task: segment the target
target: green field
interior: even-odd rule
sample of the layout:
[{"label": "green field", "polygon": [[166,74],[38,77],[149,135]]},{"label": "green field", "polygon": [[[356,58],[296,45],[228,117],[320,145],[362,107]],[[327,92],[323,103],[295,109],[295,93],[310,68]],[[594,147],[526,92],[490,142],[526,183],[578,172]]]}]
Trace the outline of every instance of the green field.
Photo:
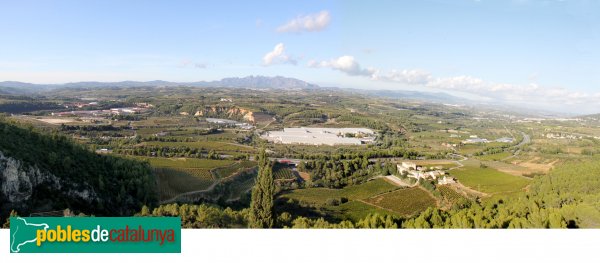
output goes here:
[{"label": "green field", "polygon": [[159,188],[160,200],[164,200],[169,199],[179,194],[187,192],[206,189],[215,182],[212,177],[209,170],[194,168],[155,168],[154,171],[157,176]]},{"label": "green field", "polygon": [[250,161],[240,161],[227,166],[216,168],[213,170],[213,174],[218,178],[224,178],[228,177],[245,169],[250,168],[256,166],[256,162]]},{"label": "green field", "polygon": [[423,211],[429,207],[436,207],[436,200],[426,191],[418,187],[414,187],[412,188],[403,189],[368,198],[364,201],[366,202],[382,208],[391,210],[401,215],[409,216]]},{"label": "green field", "polygon": [[245,193],[249,192],[252,188],[254,185],[256,178],[257,177],[253,176],[245,180],[237,180],[232,183],[231,183],[229,195],[226,200],[234,200],[238,199]]},{"label": "green field", "polygon": [[214,141],[205,141],[183,142],[167,142],[154,141],[150,142],[144,142],[144,144],[149,146],[170,147],[181,147],[200,148],[224,152],[233,152],[252,153],[256,151],[248,146],[228,142]]},{"label": "green field", "polygon": [[439,185],[436,189],[439,191],[443,199],[449,203],[453,203],[465,197],[463,197],[463,196],[454,190],[450,187],[446,185]]},{"label": "green field", "polygon": [[280,196],[319,205],[324,205],[329,198],[339,198],[344,197],[350,200],[356,200],[365,199],[375,195],[399,189],[400,188],[382,179],[377,179],[358,185],[351,186],[341,189],[316,188],[300,189],[291,191]]},{"label": "green field", "polygon": [[[347,219],[356,220],[364,218],[367,214],[377,213],[381,215],[388,214],[397,214],[397,213],[365,203],[363,200],[373,196],[386,193],[400,189],[401,188],[392,184],[383,179],[377,179],[358,185],[351,186],[341,189],[313,188],[293,190],[280,196],[280,198],[289,198],[319,206],[324,208],[328,213],[337,218],[342,220]],[[331,205],[327,204],[327,200],[338,199],[346,197],[349,201],[338,205]]]},{"label": "green field", "polygon": [[221,167],[233,164],[236,161],[228,160],[213,160],[207,159],[185,158],[139,158],[140,159],[144,159],[148,160],[151,166],[156,167],[161,167],[184,168],[199,168],[210,169],[214,168]]},{"label": "green field", "polygon": [[478,159],[485,161],[499,161],[507,158],[511,156],[513,154],[509,152],[502,152],[500,153],[477,156],[477,160]]},{"label": "green field", "polygon": [[363,202],[354,200],[342,204],[338,206],[332,206],[328,207],[328,210],[339,218],[345,220],[350,220],[357,221],[366,217],[367,215],[376,213],[380,215],[395,215],[396,213],[391,212],[387,210],[379,208]]},{"label": "green field", "polygon": [[455,169],[450,171],[450,175],[454,176],[462,184],[475,190],[491,194],[496,194],[516,192],[521,191],[528,185],[530,181],[522,177],[510,175],[491,168],[484,168],[469,166],[464,166],[466,167]]},{"label": "green field", "polygon": [[227,177],[240,170],[245,168],[255,166],[254,162],[247,161],[215,160],[188,158],[142,158],[148,160],[158,178],[160,200],[166,200],[180,194],[193,191],[204,190],[209,187],[219,179]]}]

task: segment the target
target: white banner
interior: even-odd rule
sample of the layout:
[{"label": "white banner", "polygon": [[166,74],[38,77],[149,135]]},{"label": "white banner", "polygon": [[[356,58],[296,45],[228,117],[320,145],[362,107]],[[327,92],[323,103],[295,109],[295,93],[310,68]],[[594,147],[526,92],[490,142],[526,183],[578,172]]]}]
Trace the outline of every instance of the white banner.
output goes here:
[{"label": "white banner", "polygon": [[228,229],[213,230],[206,229],[182,230],[182,254],[9,254],[9,230],[0,230],[0,257],[3,262],[127,262],[159,262],[163,263],[196,262],[253,262],[268,263],[297,262],[301,263],[330,262],[462,262],[492,263],[525,262],[578,262],[584,260],[594,262],[598,257],[597,251],[600,243],[600,230],[288,230],[274,229],[270,230]]}]

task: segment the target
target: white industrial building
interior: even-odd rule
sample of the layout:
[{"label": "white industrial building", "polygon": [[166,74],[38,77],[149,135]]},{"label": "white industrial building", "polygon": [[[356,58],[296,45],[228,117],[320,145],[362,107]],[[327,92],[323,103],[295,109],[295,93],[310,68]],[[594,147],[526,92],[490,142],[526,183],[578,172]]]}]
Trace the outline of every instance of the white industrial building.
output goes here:
[{"label": "white industrial building", "polygon": [[[274,143],[291,144],[324,145],[361,145],[361,144],[374,141],[375,131],[365,128],[309,128],[301,127],[299,128],[286,128],[282,131],[271,131],[264,134],[263,138]],[[347,134],[352,134],[353,137],[346,137]]]}]

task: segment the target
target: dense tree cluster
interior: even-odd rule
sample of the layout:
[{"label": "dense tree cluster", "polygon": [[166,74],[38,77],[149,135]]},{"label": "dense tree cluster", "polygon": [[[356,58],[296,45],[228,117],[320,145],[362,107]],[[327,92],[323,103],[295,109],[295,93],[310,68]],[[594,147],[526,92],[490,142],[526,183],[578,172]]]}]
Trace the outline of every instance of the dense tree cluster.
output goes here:
[{"label": "dense tree cluster", "polygon": [[216,206],[204,204],[198,205],[194,205],[184,204],[180,205],[176,204],[166,204],[153,209],[152,211],[145,205],[141,210],[141,212],[135,215],[142,216],[177,216],[181,217],[182,227],[187,228],[246,228],[248,224],[249,211],[246,209],[238,211],[228,208],[222,209]]},{"label": "dense tree cluster", "polygon": [[336,188],[341,188],[350,185],[359,184],[374,176],[396,174],[396,166],[390,162],[386,163],[376,162],[373,165],[366,156],[350,159],[332,159],[326,160],[320,159],[304,161],[300,163],[298,169],[303,172],[308,172],[311,176],[311,182],[309,186]]},{"label": "dense tree cluster", "polygon": [[0,112],[15,113],[15,114],[20,113],[36,111],[49,110],[54,110],[64,108],[64,107],[55,103],[51,102],[45,102],[32,100],[30,101],[9,101],[0,103]]},{"label": "dense tree cluster", "polygon": [[[148,163],[105,155],[99,155],[61,135],[55,132],[50,135],[37,132],[31,127],[27,129],[0,120],[0,150],[3,154],[50,173],[58,177],[63,189],[54,189],[45,184],[39,185],[34,189],[30,203],[22,205],[24,212],[32,212],[32,209],[43,207],[47,209],[62,209],[69,208],[89,214],[104,215],[127,215],[138,210],[143,204],[153,204],[157,203],[156,182]],[[69,187],[90,188],[97,194],[98,198],[93,200],[85,200],[81,198],[72,198],[67,195]]]},{"label": "dense tree cluster", "polygon": [[337,121],[347,121],[353,124],[362,126],[377,130],[383,130],[388,129],[388,126],[383,122],[377,119],[375,119],[371,117],[355,114],[345,114],[336,118]]},{"label": "dense tree cluster", "polygon": [[371,174],[367,168],[369,167],[369,160],[365,157],[361,158],[357,158],[348,160],[312,160],[300,163],[298,169],[303,172],[307,172],[311,174],[311,178],[313,186],[321,186],[333,188],[339,188],[365,181]]},{"label": "dense tree cluster", "polygon": [[[180,204],[168,204],[157,207],[151,210],[145,206],[135,215],[140,216],[177,216],[181,217],[183,228],[240,228],[257,227],[251,223],[251,209],[234,210],[227,208],[224,209],[217,206],[204,204],[198,205]],[[402,219],[398,217],[387,215],[371,214],[355,222],[346,220],[338,222],[330,222],[322,218],[293,217],[290,213],[282,212],[273,223],[270,227],[279,228],[300,228],[304,229],[309,228],[399,228],[402,223]]]}]

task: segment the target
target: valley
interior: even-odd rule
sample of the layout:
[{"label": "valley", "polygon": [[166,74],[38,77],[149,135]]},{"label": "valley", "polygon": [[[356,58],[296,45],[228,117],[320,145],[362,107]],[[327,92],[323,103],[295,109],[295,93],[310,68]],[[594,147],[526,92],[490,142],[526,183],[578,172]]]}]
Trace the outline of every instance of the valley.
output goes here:
[{"label": "valley", "polygon": [[[425,215],[439,211],[451,215],[495,203],[530,202],[532,188],[566,166],[593,164],[600,149],[600,121],[595,117],[558,118],[491,110],[473,105],[448,105],[416,99],[358,95],[351,92],[314,87],[304,88],[220,88],[185,86],[142,86],[131,87],[61,88],[35,94],[1,95],[0,108],[9,109],[1,118],[6,127],[19,127],[76,145],[97,158],[114,158],[148,167],[145,178],[154,178],[145,190],[135,190],[122,180],[110,187],[125,188],[119,196],[121,202],[146,195],[124,214],[134,214],[146,208],[157,213],[170,204],[215,206],[219,209],[233,209],[246,216],[260,168],[258,154],[264,150],[268,156],[275,188],[274,205],[278,227],[312,226],[327,222],[323,227],[344,226],[361,226],[366,218],[379,217],[391,219],[397,227],[427,227],[417,222]],[[19,186],[11,186],[13,190],[3,190],[2,219],[12,210],[25,215],[68,209],[86,215],[101,215],[109,212],[60,201],[43,206],[16,201],[10,197],[21,191]],[[10,141],[5,141],[0,153],[61,177],[62,170],[72,166],[61,156],[50,165],[45,159],[33,160],[15,153]],[[576,204],[567,214],[560,214],[565,226],[571,222],[578,227],[592,226],[597,218],[571,218],[579,209]],[[4,186],[15,182],[5,161],[0,169]],[[89,191],[98,191],[103,178],[96,178]],[[466,226],[449,222],[436,224],[454,227]],[[597,205],[582,199],[578,204]],[[20,181],[34,180],[29,174]],[[537,208],[550,209],[546,202]],[[95,177],[96,171],[86,171],[90,176]],[[30,191],[41,191],[33,186]]]}]

